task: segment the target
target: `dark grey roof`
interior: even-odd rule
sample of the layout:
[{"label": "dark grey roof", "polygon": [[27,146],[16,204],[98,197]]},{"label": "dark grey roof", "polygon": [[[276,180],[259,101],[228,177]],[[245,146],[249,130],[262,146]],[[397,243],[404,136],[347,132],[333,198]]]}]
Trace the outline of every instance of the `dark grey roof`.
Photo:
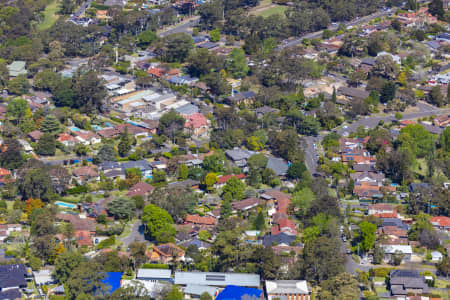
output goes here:
[{"label": "dark grey roof", "polygon": [[189,103],[189,104],[184,105],[175,109],[179,114],[186,115],[191,115],[197,113],[198,113],[199,110],[197,106]]},{"label": "dark grey roof", "polygon": [[375,166],[376,165],[370,164],[355,164],[354,163],[353,168],[356,172],[374,172],[376,171]]},{"label": "dark grey roof", "polygon": [[403,224],[401,220],[396,218],[382,218],[383,226],[394,226],[401,229],[408,230],[409,228],[407,224]]},{"label": "dark grey roof", "polygon": [[431,186],[427,183],[411,183],[409,186],[409,191],[413,193],[418,192],[422,189],[426,190],[431,188]]},{"label": "dark grey roof", "polygon": [[288,169],[288,165],[282,158],[272,157],[274,156],[269,156],[268,160],[267,165],[266,167],[273,170],[277,176],[281,176],[286,174]]},{"label": "dark grey roof", "polygon": [[244,91],[246,92],[239,93],[227,98],[228,101],[233,102],[237,102],[248,99],[255,97],[257,95],[252,91]]},{"label": "dark grey roof", "polygon": [[284,233],[280,233],[276,235],[268,235],[264,237],[263,241],[263,245],[266,246],[272,246],[275,244],[285,244],[290,245],[291,243],[292,242],[296,240],[296,236],[294,236],[288,235]]},{"label": "dark grey roof", "polygon": [[448,33],[441,33],[437,35],[437,39],[441,39],[450,40],[450,34]]},{"label": "dark grey roof", "polygon": [[345,96],[353,98],[362,99],[363,99],[367,98],[370,94],[370,93],[364,90],[355,88],[345,87],[341,87],[338,89],[338,93]]},{"label": "dark grey roof", "polygon": [[426,45],[434,50],[438,50],[441,46],[441,44],[439,42],[435,41],[428,41],[426,44]]},{"label": "dark grey roof", "polygon": [[122,162],[121,165],[124,170],[132,168],[138,168],[141,170],[151,170],[152,168],[150,163],[145,160],[141,160],[137,161],[134,161]]},{"label": "dark grey roof", "polygon": [[370,58],[365,58],[367,59],[363,59],[361,62],[361,64],[364,64],[372,66],[376,65],[375,64],[375,59]]},{"label": "dark grey roof", "polygon": [[238,161],[240,160],[247,159],[254,154],[256,154],[257,153],[252,151],[240,149],[239,148],[235,148],[231,150],[227,150],[225,153],[227,157],[234,161]]},{"label": "dark grey roof", "polygon": [[207,242],[202,241],[197,238],[195,238],[195,239],[181,243],[180,246],[181,246],[187,249],[190,245],[194,245],[198,248],[203,248],[207,249],[211,247],[211,244]]},{"label": "dark grey roof", "polygon": [[103,162],[98,165],[100,170],[106,171],[105,170],[119,169],[121,168],[121,164],[118,162]]},{"label": "dark grey roof", "polygon": [[10,265],[4,265],[0,266],[0,290],[2,289],[14,287],[26,287],[27,285],[25,278],[27,272],[26,267],[22,264],[14,264]]},{"label": "dark grey roof", "polygon": [[211,42],[204,42],[206,43],[199,44],[197,47],[199,48],[212,49],[220,46],[219,45],[219,44]]},{"label": "dark grey roof", "polygon": [[262,106],[264,107],[260,107],[256,109],[255,108],[255,113],[259,114],[274,113],[278,113],[279,110],[268,106]]},{"label": "dark grey roof", "polygon": [[417,270],[394,270],[390,271],[390,277],[392,281],[392,278],[399,277],[418,278],[422,278],[422,277]]},{"label": "dark grey roof", "polygon": [[20,289],[12,289],[8,290],[5,291],[1,292],[0,293],[0,300],[9,300],[18,299],[22,299],[22,293]]}]

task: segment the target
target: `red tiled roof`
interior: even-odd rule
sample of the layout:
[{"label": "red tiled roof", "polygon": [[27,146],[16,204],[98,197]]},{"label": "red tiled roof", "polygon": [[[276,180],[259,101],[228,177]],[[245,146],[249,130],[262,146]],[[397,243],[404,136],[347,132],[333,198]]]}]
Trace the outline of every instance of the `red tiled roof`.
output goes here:
[{"label": "red tiled roof", "polygon": [[207,119],[203,114],[199,113],[195,113],[186,117],[185,129],[186,128],[199,128],[205,126],[207,126]]},{"label": "red tiled roof", "polygon": [[2,168],[0,168],[0,177],[9,176],[11,175],[11,172],[9,170]]},{"label": "red tiled roof", "polygon": [[445,216],[435,216],[430,219],[430,222],[433,224],[439,224],[440,227],[450,227],[450,218]]},{"label": "red tiled roof", "polygon": [[121,133],[125,131],[125,127],[127,129],[129,134],[133,134],[134,135],[136,134],[148,132],[149,131],[145,129],[140,127],[129,124],[120,124],[114,127]]},{"label": "red tiled roof", "polygon": [[68,141],[73,141],[75,140],[74,137],[67,133],[61,133],[58,138],[57,141],[61,142]]},{"label": "red tiled roof", "polygon": [[233,177],[235,177],[240,180],[245,178],[245,174],[241,173],[242,174],[233,175],[233,174],[221,176],[218,179],[217,184],[221,184],[225,183],[230,179]]},{"label": "red tiled roof", "polygon": [[75,232],[76,241],[77,245],[82,246],[90,246],[93,244],[92,241],[91,233],[88,231],[81,231],[81,230]]},{"label": "red tiled roof", "polygon": [[393,213],[375,213],[374,216],[378,218],[397,218],[398,216],[397,211],[396,213],[395,209]]},{"label": "red tiled roof", "polygon": [[74,175],[78,177],[85,176],[95,177],[98,176],[98,173],[96,169],[90,166],[85,166],[74,170],[73,173]]},{"label": "red tiled roof", "polygon": [[153,192],[154,188],[153,186],[144,182],[139,182],[130,188],[127,194],[127,195],[131,197],[139,195],[141,196],[145,196],[145,195]]},{"label": "red tiled roof", "polygon": [[281,199],[277,199],[277,204],[278,208],[277,210],[278,212],[287,214],[288,208],[290,204],[290,199],[288,198],[279,198]]},{"label": "red tiled roof", "polygon": [[115,128],[111,128],[106,128],[101,130],[97,132],[101,137],[108,138],[114,137],[119,135],[120,133],[120,131]]},{"label": "red tiled roof", "polygon": [[205,225],[216,225],[217,220],[213,217],[205,216],[193,215],[187,214],[185,218],[185,222],[188,223],[198,224]]},{"label": "red tiled roof", "polygon": [[369,210],[384,210],[382,211],[389,210],[393,210],[393,206],[391,204],[385,203],[375,203],[377,204],[369,205]]},{"label": "red tiled roof", "polygon": [[34,131],[28,133],[28,136],[35,140],[39,140],[40,138],[43,134],[44,133],[38,130],[34,130]]},{"label": "red tiled roof", "polygon": [[158,78],[163,76],[164,74],[164,70],[160,68],[150,67],[147,71],[147,73],[156,77],[158,77]]}]

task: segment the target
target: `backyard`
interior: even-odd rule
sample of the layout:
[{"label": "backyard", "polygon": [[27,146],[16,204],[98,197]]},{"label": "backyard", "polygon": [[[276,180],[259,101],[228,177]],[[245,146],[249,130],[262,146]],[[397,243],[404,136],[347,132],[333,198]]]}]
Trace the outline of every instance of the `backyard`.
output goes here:
[{"label": "backyard", "polygon": [[57,21],[58,17],[57,12],[59,8],[59,4],[58,0],[55,0],[49,4],[45,9],[43,13],[44,17],[44,19],[38,26],[39,30],[45,30],[49,28]]}]

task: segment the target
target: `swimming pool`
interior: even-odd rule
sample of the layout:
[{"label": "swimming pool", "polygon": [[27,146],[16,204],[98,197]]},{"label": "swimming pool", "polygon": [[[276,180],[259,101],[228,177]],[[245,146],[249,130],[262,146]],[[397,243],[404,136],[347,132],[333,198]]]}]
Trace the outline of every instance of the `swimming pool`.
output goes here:
[{"label": "swimming pool", "polygon": [[81,130],[77,127],[75,126],[74,126],[68,128],[70,129],[70,130],[74,132],[77,132]]},{"label": "swimming pool", "polygon": [[69,203],[58,201],[54,203],[56,204],[56,205],[67,208],[74,209],[78,206],[77,205]]},{"label": "swimming pool", "polygon": [[92,125],[92,128],[96,131],[98,131],[103,130],[101,129],[103,128],[98,125]]}]

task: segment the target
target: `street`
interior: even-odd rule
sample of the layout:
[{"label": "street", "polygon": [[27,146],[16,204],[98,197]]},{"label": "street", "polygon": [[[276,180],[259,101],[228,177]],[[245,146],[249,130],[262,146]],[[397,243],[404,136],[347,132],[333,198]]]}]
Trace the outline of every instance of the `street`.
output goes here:
[{"label": "street", "polygon": [[175,33],[185,33],[190,35],[191,31],[189,30],[190,28],[196,26],[199,22],[200,18],[199,16],[195,16],[193,17],[183,21],[178,24],[174,25],[174,27],[170,28],[156,34],[160,37],[164,37]]},{"label": "street", "polygon": [[148,243],[145,238],[143,231],[143,226],[140,220],[137,220],[133,225],[130,234],[126,237],[122,238],[121,241],[122,242],[125,249],[127,249],[132,242],[136,241],[141,242]]}]

